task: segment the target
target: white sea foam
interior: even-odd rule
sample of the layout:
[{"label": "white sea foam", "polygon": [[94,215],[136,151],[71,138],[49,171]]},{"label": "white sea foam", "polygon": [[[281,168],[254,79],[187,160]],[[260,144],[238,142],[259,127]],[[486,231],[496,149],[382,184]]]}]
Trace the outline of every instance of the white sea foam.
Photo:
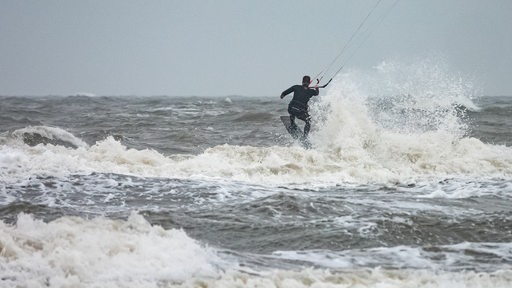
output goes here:
[{"label": "white sea foam", "polygon": [[298,271],[277,270],[259,275],[250,275],[243,273],[228,273],[217,279],[203,280],[192,279],[176,287],[246,287],[265,288],[269,287],[294,288],[316,287],[321,288],[347,288],[351,287],[364,288],[393,288],[397,287],[440,288],[479,288],[483,287],[508,288],[512,282],[512,274],[510,270],[499,271],[491,273],[461,272],[457,273],[445,272],[438,272],[426,270],[389,270],[376,268],[352,271],[335,272],[328,270],[305,269]]},{"label": "white sea foam", "polygon": [[[495,262],[509,262],[512,258],[512,243],[474,243],[464,242],[459,244],[449,245],[445,245],[433,248],[427,247],[416,247],[406,246],[382,247],[339,251],[321,250],[299,251],[276,251],[268,258],[276,258],[281,260],[292,261],[322,267],[327,267],[333,269],[380,267],[399,269],[405,268],[426,269],[437,271],[448,269],[459,270],[474,268],[474,263],[479,262],[478,270],[495,269]],[[502,269],[511,269],[511,265],[503,264]],[[479,257],[486,260],[484,261],[479,261]]]},{"label": "white sea foam", "polygon": [[[126,220],[110,220],[101,217],[89,220],[73,217],[63,217],[47,223],[34,219],[31,215],[20,214],[16,223],[12,225],[0,221],[0,287],[205,287],[451,287],[509,287],[512,283],[512,271],[504,266],[502,270],[487,272],[443,271],[436,268],[444,262],[452,261],[464,264],[465,258],[481,255],[494,255],[498,259],[506,258],[510,260],[511,244],[497,243],[463,243],[441,247],[442,251],[427,251],[417,248],[402,246],[383,248],[373,248],[368,251],[350,250],[338,252],[332,251],[282,251],[263,257],[267,259],[273,258],[282,261],[302,261],[325,269],[300,268],[287,270],[258,267],[237,266],[237,260],[230,256],[226,259],[212,248],[202,246],[179,229],[165,230],[158,226],[152,226],[141,216],[134,214]],[[380,264],[389,264],[394,269],[372,268]],[[475,251],[468,254],[463,251]]]},{"label": "white sea foam", "polygon": [[363,144],[365,136],[353,137],[343,145],[307,150],[297,147],[256,147],[223,145],[210,148],[198,155],[185,155],[165,156],[153,150],[143,150],[129,149],[117,141],[110,137],[92,146],[75,149],[51,145],[39,145],[32,147],[25,145],[4,145],[0,147],[0,180],[10,182],[36,175],[64,176],[75,173],[114,173],[152,177],[201,178],[217,178],[271,184],[294,183],[306,183],[323,185],[347,182],[383,182],[412,181],[455,177],[500,178],[510,178],[512,174],[512,149],[508,147],[485,144],[474,138],[463,138],[454,143],[439,135],[422,134],[416,137],[402,136],[395,138],[388,135],[381,141],[370,144]]},{"label": "white sea foam", "polygon": [[31,287],[89,287],[117,287],[127,283],[148,287],[154,286],[160,281],[178,282],[195,277],[210,277],[218,275],[217,266],[219,259],[213,250],[202,246],[180,230],[165,230],[158,226],[152,226],[141,216],[134,214],[126,221],[99,218],[88,220],[71,217],[64,217],[48,223],[37,220],[28,215],[20,214],[15,226],[0,222],[0,285]]}]

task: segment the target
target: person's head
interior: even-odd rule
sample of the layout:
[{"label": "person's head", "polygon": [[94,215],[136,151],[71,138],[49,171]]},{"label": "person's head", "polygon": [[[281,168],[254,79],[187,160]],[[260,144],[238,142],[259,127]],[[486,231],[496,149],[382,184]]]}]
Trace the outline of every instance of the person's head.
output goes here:
[{"label": "person's head", "polygon": [[310,82],[311,84],[310,76],[306,76],[308,75],[304,76],[303,75],[302,84],[302,85],[309,86]]}]

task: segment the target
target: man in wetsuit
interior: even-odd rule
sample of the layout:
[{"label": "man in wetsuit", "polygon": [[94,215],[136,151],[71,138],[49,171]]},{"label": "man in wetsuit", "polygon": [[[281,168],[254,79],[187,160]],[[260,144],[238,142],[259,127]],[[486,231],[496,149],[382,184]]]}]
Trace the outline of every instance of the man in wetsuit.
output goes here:
[{"label": "man in wetsuit", "polygon": [[290,114],[291,128],[296,130],[295,117],[305,122],[304,131],[304,138],[307,138],[308,134],[310,130],[310,122],[311,118],[308,112],[308,102],[310,98],[319,94],[318,88],[308,88],[311,81],[309,76],[304,76],[302,81],[302,85],[295,85],[282,92],[280,98],[283,99],[284,97],[294,91],[293,97],[289,104],[288,109],[288,113]]}]

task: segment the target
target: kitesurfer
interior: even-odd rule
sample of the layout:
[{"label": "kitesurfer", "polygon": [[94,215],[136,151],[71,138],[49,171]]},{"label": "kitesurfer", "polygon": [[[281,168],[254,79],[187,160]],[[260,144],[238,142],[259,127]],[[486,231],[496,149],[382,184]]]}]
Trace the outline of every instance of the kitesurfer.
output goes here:
[{"label": "kitesurfer", "polygon": [[310,88],[309,86],[311,82],[310,76],[305,75],[302,80],[302,85],[295,85],[282,92],[280,98],[283,99],[287,95],[293,92],[293,97],[289,104],[288,109],[288,113],[290,114],[291,128],[293,131],[298,127],[295,123],[295,117],[305,122],[303,139],[306,139],[310,130],[311,124],[310,125],[311,118],[308,112],[308,103],[311,97],[319,95],[318,87]]}]

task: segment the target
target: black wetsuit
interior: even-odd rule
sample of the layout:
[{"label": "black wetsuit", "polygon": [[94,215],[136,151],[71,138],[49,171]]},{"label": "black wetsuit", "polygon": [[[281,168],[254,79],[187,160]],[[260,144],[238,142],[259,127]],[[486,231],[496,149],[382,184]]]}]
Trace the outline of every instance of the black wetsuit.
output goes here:
[{"label": "black wetsuit", "polygon": [[292,126],[295,126],[295,117],[301,120],[305,121],[304,132],[304,136],[307,137],[310,129],[310,116],[308,112],[308,102],[310,98],[319,94],[318,89],[313,89],[306,86],[300,85],[295,85],[282,92],[281,97],[282,98],[292,92],[294,92],[293,98],[289,104],[288,109]]}]

